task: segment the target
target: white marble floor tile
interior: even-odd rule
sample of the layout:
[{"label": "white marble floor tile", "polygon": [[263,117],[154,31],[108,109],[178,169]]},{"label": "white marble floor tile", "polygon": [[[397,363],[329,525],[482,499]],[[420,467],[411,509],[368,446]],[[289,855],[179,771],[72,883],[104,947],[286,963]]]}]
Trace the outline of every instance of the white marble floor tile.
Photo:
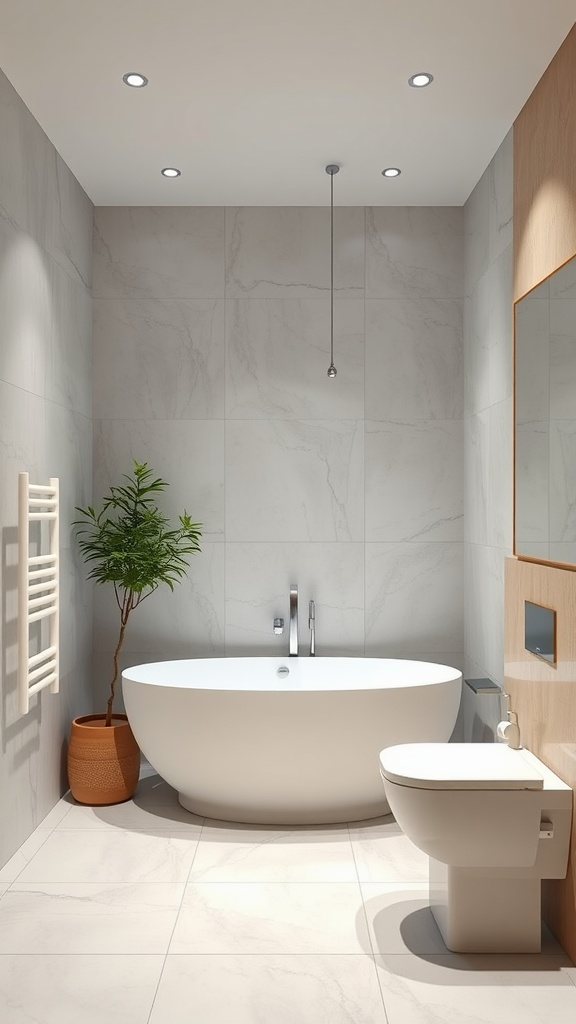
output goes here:
[{"label": "white marble floor tile", "polygon": [[10,883],[6,882],[4,883],[0,883],[0,899],[4,895],[7,890],[9,889]]},{"label": "white marble floor tile", "polygon": [[56,827],[60,830],[115,829],[143,830],[147,831],[163,829],[199,834],[204,820],[181,807],[178,803],[158,804],[143,806],[133,800],[123,803],[109,806],[93,807],[76,804],[68,805],[68,812]]},{"label": "white marble floor tile", "polygon": [[303,829],[296,831],[290,830],[235,828],[205,825],[189,880],[195,882],[356,882],[357,878],[351,846],[346,827],[328,830]]},{"label": "white marble floor tile", "polygon": [[507,1024],[572,1024],[576,1017],[576,989],[566,971],[567,958],[536,955],[511,956],[448,955],[443,957],[390,956],[376,958],[382,991],[389,1024]]},{"label": "white marble floor tile", "polygon": [[74,831],[56,830],[51,834],[36,855],[30,861],[18,877],[18,882],[47,883],[62,883],[129,882],[133,883],[186,882],[197,846],[198,833],[188,835],[170,830],[139,832],[88,829]]},{"label": "white marble floor tile", "polygon": [[387,1024],[372,959],[367,955],[311,956],[171,956],[167,960],[149,1024],[189,1024],[192,1019],[203,1024],[295,1024]]},{"label": "white marble floor tile", "polygon": [[448,952],[430,910],[427,883],[393,883],[361,882],[361,888],[373,952],[377,954],[444,954]]},{"label": "white marble floor tile", "polygon": [[294,954],[327,953],[337,954],[370,953],[370,947],[360,889],[357,883],[292,884],[244,883],[204,883],[188,885],[170,947],[170,954],[252,954],[269,953]]},{"label": "white marble floor tile", "polygon": [[51,830],[59,825],[70,809],[71,805],[75,802],[69,792],[63,797],[58,802],[40,823],[38,827],[39,830]]},{"label": "white marble floor tile", "polygon": [[353,825],[350,830],[350,834],[359,878],[361,882],[428,882],[428,857],[419,850],[399,829],[395,821],[388,825],[376,826],[372,828],[355,829]]},{"label": "white marble floor tile", "polygon": [[164,956],[136,956],[38,955],[32,956],[6,955],[0,957],[0,1019],[6,1024],[104,1024],[146,1024],[164,961]]},{"label": "white marble floor tile", "polygon": [[0,882],[12,883],[17,879],[23,870],[50,836],[52,830],[36,829],[0,870]]},{"label": "white marble floor tile", "polygon": [[185,888],[185,883],[166,883],[134,885],[124,883],[114,884],[50,884],[36,885],[15,883],[0,904],[0,954],[157,954],[166,953]]}]

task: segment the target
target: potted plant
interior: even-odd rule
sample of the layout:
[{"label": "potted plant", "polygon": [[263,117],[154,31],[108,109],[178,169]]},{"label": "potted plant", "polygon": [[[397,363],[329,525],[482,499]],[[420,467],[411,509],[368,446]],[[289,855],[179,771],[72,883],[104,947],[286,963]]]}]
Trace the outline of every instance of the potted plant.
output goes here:
[{"label": "potted plant", "polygon": [[189,556],[200,551],[201,524],[194,523],[186,512],[179,516],[179,525],[174,528],[156,504],[156,496],[168,486],[166,480],[156,478],[147,464],[134,461],[132,475],[123,475],[127,483],[111,487],[98,513],[91,507],[75,509],[81,517],[74,522],[83,558],[91,567],[88,577],[100,584],[112,584],[119,615],[119,634],[113,657],[113,670],[106,713],[82,716],[73,721],[68,752],[68,774],[71,793],[79,803],[108,804],[121,802],[131,797],[137,785],[140,765],[140,753],[125,714],[114,714],[113,707],[119,671],[118,661],[129,619],[133,611],[163,583],[174,590],[174,584],[187,573]]}]

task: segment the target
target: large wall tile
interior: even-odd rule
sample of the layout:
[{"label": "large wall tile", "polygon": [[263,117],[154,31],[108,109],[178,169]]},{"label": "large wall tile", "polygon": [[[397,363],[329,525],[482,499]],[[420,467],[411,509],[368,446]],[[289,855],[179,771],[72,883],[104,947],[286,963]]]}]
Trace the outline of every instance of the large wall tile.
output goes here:
[{"label": "large wall tile", "polygon": [[462,539],[462,426],[460,421],[409,421],[399,422],[366,421],[366,541],[404,541],[411,540],[454,541]]},{"label": "large wall tile", "polygon": [[512,245],[513,199],[513,129],[510,129],[497,151],[488,168],[489,198],[489,242],[490,262],[494,261]]},{"label": "large wall tile", "polygon": [[466,541],[477,544],[486,544],[488,536],[489,440],[489,410],[474,416],[468,417],[464,422],[464,536]]},{"label": "large wall tile", "polygon": [[131,473],[134,459],[140,462],[147,462],[157,476],[167,480],[169,486],[162,496],[161,505],[169,516],[176,517],[186,510],[193,520],[202,523],[204,542],[223,540],[224,517],[224,421],[118,420],[97,422],[94,429],[94,500],[97,504],[112,485],[120,482],[122,475]]},{"label": "large wall tile", "polygon": [[512,287],[512,251],[510,246],[489,268],[472,291],[469,301],[469,311],[465,349],[466,367],[465,376],[466,408],[469,413],[479,412],[509,397],[512,393],[513,354],[512,349],[513,326]]},{"label": "large wall tile", "polygon": [[222,418],[224,411],[224,304],[222,300],[96,299],[94,303],[94,415],[105,419],[126,418],[191,419]]},{"label": "large wall tile", "polygon": [[[0,495],[2,610],[0,625],[2,684],[0,771],[0,866],[13,854],[56,803],[67,786],[62,759],[71,716],[91,711],[91,592],[70,531],[74,503],[91,499],[91,336],[90,283],[92,206],[4,75],[0,72],[0,315]],[[17,701],[18,626],[17,597],[18,534],[17,527],[17,472],[27,470],[33,483],[46,483],[49,476],[59,476],[61,491],[60,567],[60,693],[43,692],[31,697],[29,714],[20,716]],[[30,627],[31,652],[47,633],[46,622]]]},{"label": "large wall tile", "polygon": [[47,353],[45,390],[46,398],[88,417],[92,417],[92,301],[90,293],[83,284],[76,281],[57,263],[52,262],[50,269],[51,302],[52,312],[50,343]]},{"label": "large wall tile", "polygon": [[[143,600],[130,616],[123,648],[126,653],[138,652],[145,653],[163,652],[163,658],[167,660],[182,658],[207,657],[223,653],[224,627],[224,549],[222,544],[202,543],[202,552],[189,556],[187,574],[175,584],[173,592],[165,585]],[[111,585],[104,584],[94,587],[94,641],[96,650],[112,652],[115,648],[120,628],[119,613]]]},{"label": "large wall tile", "polygon": [[93,284],[95,297],[150,298],[219,298],[224,296],[224,210],[220,208],[200,207],[136,207],[132,208],[100,207],[95,212]]},{"label": "large wall tile", "polygon": [[47,355],[50,349],[51,327],[53,316],[49,259],[45,251],[33,237],[15,227],[0,211],[0,379],[36,394],[44,396]]},{"label": "large wall tile", "polygon": [[228,541],[359,541],[363,539],[364,524],[363,475],[363,433],[360,422],[347,420],[300,421],[271,420],[267,421],[237,421],[227,430],[227,447],[226,528]]},{"label": "large wall tile", "polygon": [[463,600],[462,547],[460,543],[383,543],[366,543],[366,654],[370,656],[411,657],[418,652],[459,651],[462,638],[462,608]]},{"label": "large wall tile", "polygon": [[57,152],[56,155],[57,202],[53,246],[53,254],[56,261],[66,272],[74,282],[91,290],[92,284],[93,247],[93,205],[73,174]]},{"label": "large wall tile", "polygon": [[[287,207],[241,207],[227,209],[227,297],[277,298],[288,296],[302,298],[326,295],[330,287],[330,209]],[[334,289],[341,298],[364,297],[364,209],[339,207],[334,209]]]},{"label": "large wall tile", "polygon": [[490,195],[491,187],[489,170],[487,167],[469,197],[464,208],[465,249],[464,254],[464,279],[465,293],[469,297],[488,266],[490,261]]},{"label": "large wall tile", "polygon": [[227,415],[229,419],[306,418],[364,418],[364,303],[360,300],[336,300],[334,315],[334,353],[339,375],[333,380],[326,377],[330,358],[330,303],[327,299],[248,299],[230,300],[227,304]]},{"label": "large wall tile", "polygon": [[53,249],[58,208],[57,167],[57,154],[47,137],[4,75],[0,70],[0,137],[3,141],[0,165],[0,210],[17,226],[31,235],[40,246],[49,252]]},{"label": "large wall tile", "polygon": [[489,420],[488,491],[487,539],[490,546],[511,551],[513,536],[513,496],[511,484],[513,440],[513,402],[511,396],[503,401],[491,406],[488,412]]},{"label": "large wall tile", "polygon": [[462,415],[462,303],[460,299],[404,299],[366,300],[366,416],[373,419],[459,419]]},{"label": "large wall tile", "polygon": [[463,291],[462,262],[463,224],[462,208],[452,207],[425,208],[378,207],[367,210],[366,265],[366,298],[461,298]]},{"label": "large wall tile", "polygon": [[502,686],[503,681],[504,608],[503,585],[505,551],[476,544],[467,544],[465,548],[465,563],[464,567],[466,583],[465,627],[465,649],[468,657],[477,665],[482,667],[482,673]]},{"label": "large wall tile", "polygon": [[[226,650],[229,655],[265,654],[282,656],[288,653],[289,635],[289,592],[291,584],[297,584],[299,591],[299,637],[301,654],[308,655],[310,642],[308,623],[309,600],[314,600],[316,608],[316,651],[319,656],[362,655],[364,648],[364,544],[312,543],[304,544],[271,543],[231,544],[227,545],[226,572]],[[284,618],[284,635],[274,635],[272,627],[275,617]]]}]

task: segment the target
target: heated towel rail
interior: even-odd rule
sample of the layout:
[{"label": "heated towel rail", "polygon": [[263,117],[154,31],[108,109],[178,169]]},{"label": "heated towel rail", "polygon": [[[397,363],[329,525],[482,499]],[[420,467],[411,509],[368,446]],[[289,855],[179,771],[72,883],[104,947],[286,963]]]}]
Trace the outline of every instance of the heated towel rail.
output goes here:
[{"label": "heated towel rail", "polygon": [[[30,697],[49,686],[52,693],[58,693],[59,687],[59,478],[50,478],[49,485],[30,485],[28,473],[19,473],[18,488],[18,520],[19,560],[18,597],[19,645],[18,696],[20,714],[28,713]],[[46,619],[49,629],[40,629],[40,646],[45,645],[39,652],[30,655],[30,626]],[[35,546],[45,550],[31,555],[30,527],[31,523],[40,523]]]}]

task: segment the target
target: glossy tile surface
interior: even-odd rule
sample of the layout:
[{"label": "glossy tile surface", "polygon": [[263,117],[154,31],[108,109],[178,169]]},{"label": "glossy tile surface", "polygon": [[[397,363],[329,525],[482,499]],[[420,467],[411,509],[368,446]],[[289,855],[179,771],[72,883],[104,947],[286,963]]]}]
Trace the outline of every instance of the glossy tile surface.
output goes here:
[{"label": "glossy tile surface", "polygon": [[278,1021],[282,1024],[449,1024],[468,1020],[485,1024],[572,1022],[576,1009],[576,970],[546,929],[541,955],[493,957],[452,954],[445,948],[427,903],[427,860],[402,833],[391,815],[342,825],[280,828],[207,820],[183,812],[175,792],[146,765],[133,801],[101,809],[77,805],[69,795],[61,800],[0,876],[0,1019],[7,1024],[102,1024],[187,1024],[190,1020],[219,1024]]}]

